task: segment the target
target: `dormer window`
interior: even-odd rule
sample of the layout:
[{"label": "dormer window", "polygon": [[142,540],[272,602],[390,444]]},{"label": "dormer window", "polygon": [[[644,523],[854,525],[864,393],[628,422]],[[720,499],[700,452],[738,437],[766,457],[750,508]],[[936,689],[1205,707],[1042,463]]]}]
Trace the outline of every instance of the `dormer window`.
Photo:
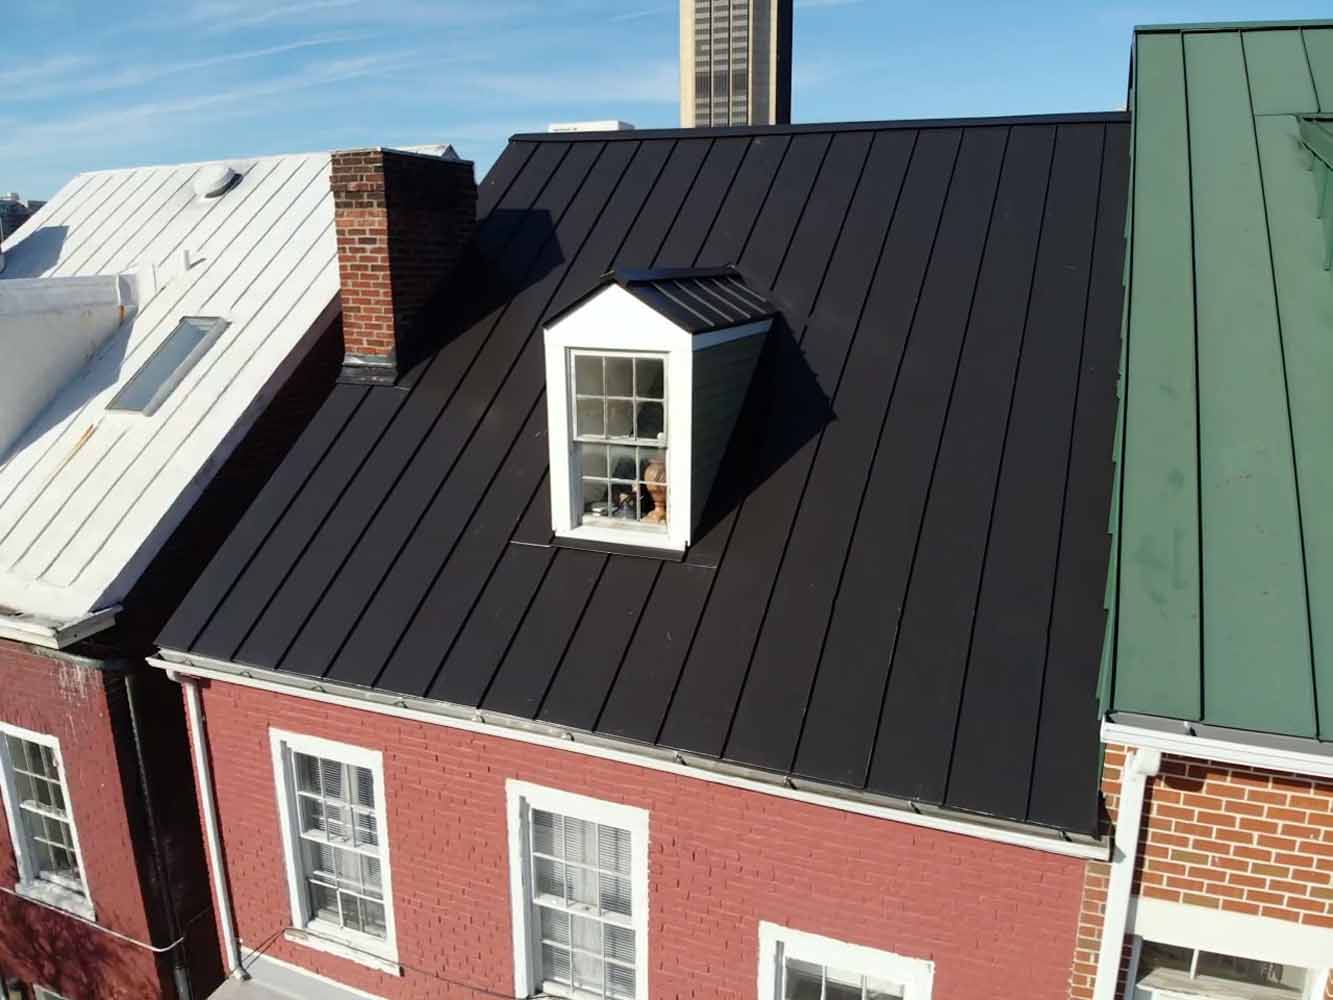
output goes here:
[{"label": "dormer window", "polygon": [[546,328],[546,350],[553,531],[558,539],[599,548],[629,547],[680,553],[687,547],[717,473],[775,313],[731,268],[702,271],[613,272],[576,304],[555,318]]}]

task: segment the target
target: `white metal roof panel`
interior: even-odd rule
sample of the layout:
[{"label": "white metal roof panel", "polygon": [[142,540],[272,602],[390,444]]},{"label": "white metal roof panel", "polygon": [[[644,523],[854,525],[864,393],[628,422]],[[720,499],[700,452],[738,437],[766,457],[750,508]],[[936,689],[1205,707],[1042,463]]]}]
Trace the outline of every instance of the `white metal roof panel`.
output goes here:
[{"label": "white metal roof panel", "polygon": [[[339,286],[327,153],[227,162],[242,178],[223,196],[207,200],[196,195],[191,182],[210,163],[98,172],[78,176],[2,245],[7,263],[0,282],[33,277],[117,274],[154,267],[156,288],[71,381],[64,385],[0,461],[0,607],[47,620],[74,621],[118,604],[334,312]],[[228,321],[225,331],[153,415],[109,411],[107,405],[184,318],[215,315]]]}]

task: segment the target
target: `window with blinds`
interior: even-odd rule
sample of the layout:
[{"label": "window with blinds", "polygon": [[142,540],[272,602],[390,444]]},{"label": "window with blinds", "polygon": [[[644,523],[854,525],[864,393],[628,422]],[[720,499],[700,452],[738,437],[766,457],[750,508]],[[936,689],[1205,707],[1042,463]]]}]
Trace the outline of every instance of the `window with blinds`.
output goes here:
[{"label": "window with blinds", "polygon": [[6,731],[0,744],[0,765],[3,769],[4,787],[10,806],[11,832],[18,851],[20,891],[55,905],[84,914],[91,908],[58,741],[38,734]]},{"label": "window with blinds", "polygon": [[532,897],[540,934],[540,964],[544,990],[560,996],[634,999],[635,995],[635,938],[631,884],[631,836],[628,831],[535,809],[529,826]]},{"label": "window with blinds", "polygon": [[303,878],[313,919],[384,940],[387,934],[374,779],[369,769],[297,752],[290,755],[296,792]]},{"label": "window with blinds", "polygon": [[513,781],[508,784],[515,922],[518,995],[546,995],[582,1000],[643,1000],[649,996],[647,980],[647,813],[643,810]]},{"label": "window with blinds", "polygon": [[779,926],[763,920],[760,925],[760,973],[758,994],[761,1000],[930,1000],[933,988],[934,963]]},{"label": "window with blinds", "polygon": [[293,927],[310,947],[338,946],[351,951],[343,955],[376,967],[373,958],[397,963],[388,854],[381,753],[309,736],[271,731],[275,771],[283,824]]}]

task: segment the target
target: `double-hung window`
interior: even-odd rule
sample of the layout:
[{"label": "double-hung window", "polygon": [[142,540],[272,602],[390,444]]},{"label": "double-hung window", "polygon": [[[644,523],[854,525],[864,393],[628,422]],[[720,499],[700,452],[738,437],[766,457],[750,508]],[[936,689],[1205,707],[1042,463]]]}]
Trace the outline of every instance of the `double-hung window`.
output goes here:
[{"label": "double-hung window", "polygon": [[649,996],[647,980],[647,813],[643,810],[513,781],[508,782],[511,881],[514,912],[516,983],[520,997],[539,993],[575,999],[645,1000]]},{"label": "double-hung window", "polygon": [[285,847],[294,926],[300,941],[381,967],[377,959],[392,963],[397,961],[392,903],[381,753],[311,737],[273,731],[271,736]]},{"label": "double-hung window", "polygon": [[666,369],[664,357],[572,351],[573,413],[576,470],[581,484],[583,525],[608,525],[666,532],[668,515],[666,399]]},{"label": "double-hung window", "polygon": [[932,962],[847,943],[762,922],[760,926],[760,1000],[929,1000],[932,991],[934,967]]},{"label": "double-hung window", "polygon": [[6,813],[18,863],[20,881],[16,891],[93,920],[94,915],[88,889],[58,740],[49,736],[0,724],[0,766]]}]

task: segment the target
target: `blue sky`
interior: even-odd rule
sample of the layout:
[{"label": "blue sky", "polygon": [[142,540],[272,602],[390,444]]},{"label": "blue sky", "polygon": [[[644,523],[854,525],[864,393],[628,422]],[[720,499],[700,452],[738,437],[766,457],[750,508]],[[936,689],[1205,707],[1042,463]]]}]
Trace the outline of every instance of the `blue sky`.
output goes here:
[{"label": "blue sky", "polygon": [[[644,127],[677,124],[677,9],[674,0],[19,0],[3,0],[5,45],[0,78],[0,190],[46,198],[80,170],[321,149],[449,141],[485,171],[513,132],[543,129],[548,122],[619,117]],[[925,0],[796,0],[794,117],[798,122],[1098,110],[1123,106],[1131,25],[1135,23],[1266,18],[1312,18],[1328,14],[1327,0],[1026,0]]]}]

